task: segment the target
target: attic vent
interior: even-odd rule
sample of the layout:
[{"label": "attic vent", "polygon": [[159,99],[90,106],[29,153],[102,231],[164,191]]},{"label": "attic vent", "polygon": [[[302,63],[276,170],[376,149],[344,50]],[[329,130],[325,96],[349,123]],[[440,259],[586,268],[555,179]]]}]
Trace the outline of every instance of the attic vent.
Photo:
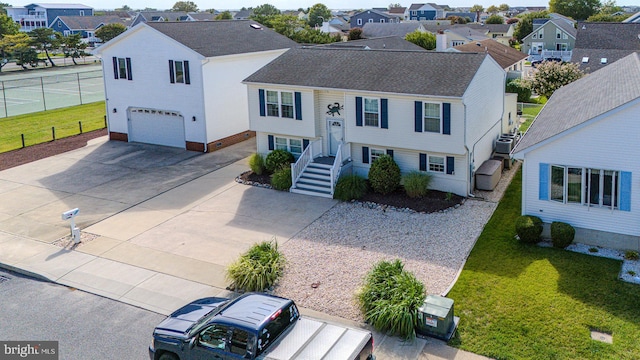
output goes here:
[{"label": "attic vent", "polygon": [[588,63],[589,59],[589,57],[583,57],[582,59],[582,63]]},{"label": "attic vent", "polygon": [[607,58],[601,58],[600,63],[603,64],[607,64]]},{"label": "attic vent", "polygon": [[249,25],[254,29],[262,30],[262,28],[259,24],[253,23]]},{"label": "attic vent", "polygon": [[586,30],[586,26],[584,24],[582,27],[582,30]]}]

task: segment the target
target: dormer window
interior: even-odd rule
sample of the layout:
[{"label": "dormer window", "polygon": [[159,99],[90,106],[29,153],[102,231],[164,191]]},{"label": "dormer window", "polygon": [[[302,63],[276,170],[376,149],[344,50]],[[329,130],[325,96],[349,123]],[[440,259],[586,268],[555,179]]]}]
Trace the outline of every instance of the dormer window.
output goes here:
[{"label": "dormer window", "polygon": [[605,64],[607,64],[607,60],[608,62],[607,58],[601,58],[600,63],[604,65]]},{"label": "dormer window", "polygon": [[583,57],[582,59],[582,63],[588,63],[589,59],[589,57]]}]

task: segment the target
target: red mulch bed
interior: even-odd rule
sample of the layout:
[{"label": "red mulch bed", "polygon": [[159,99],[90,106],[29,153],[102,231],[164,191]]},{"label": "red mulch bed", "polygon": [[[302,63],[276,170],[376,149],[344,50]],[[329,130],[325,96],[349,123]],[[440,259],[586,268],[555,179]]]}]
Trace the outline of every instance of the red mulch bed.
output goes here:
[{"label": "red mulch bed", "polygon": [[[386,195],[375,193],[371,190],[362,198],[358,201],[367,202],[371,202],[383,205],[392,206],[398,208],[408,208],[418,212],[431,213],[447,209],[463,202],[464,198],[454,194],[449,195],[443,192],[434,190],[430,190],[427,195],[421,198],[410,198],[402,188]],[[249,181],[264,184],[270,184],[270,175],[257,175],[250,171],[242,174],[240,177],[243,181]],[[447,199],[448,195],[451,198]]]},{"label": "red mulch bed", "polygon": [[0,153],[0,171],[51,156],[59,154],[86,146],[88,141],[98,137],[107,135],[107,129],[102,129],[52,141],[30,146],[24,148],[2,153]]}]

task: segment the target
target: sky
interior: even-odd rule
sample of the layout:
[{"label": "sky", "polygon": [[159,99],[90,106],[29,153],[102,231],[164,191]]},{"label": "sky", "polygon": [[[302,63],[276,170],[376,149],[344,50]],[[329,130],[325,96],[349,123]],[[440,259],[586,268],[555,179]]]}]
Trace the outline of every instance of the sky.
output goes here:
[{"label": "sky", "polygon": [[[319,2],[332,9],[363,9],[375,7],[386,7],[391,3],[399,3],[407,8],[412,3],[395,0],[352,0],[348,1],[340,0],[327,0],[323,1],[315,0],[205,0],[192,0],[200,10],[212,9],[239,9],[243,7],[253,7],[267,3],[272,5],[281,10],[288,10],[309,7]],[[177,0],[158,0],[151,2],[147,0],[77,0],[71,1],[65,0],[69,3],[79,3],[90,6],[97,10],[104,9],[114,9],[127,5],[133,9],[142,9],[146,7],[152,7],[161,10],[172,8]],[[440,0],[432,2],[455,7],[470,7],[475,4],[479,4],[485,7],[506,3],[512,6],[548,6],[548,0],[494,0]],[[623,6],[640,4],[640,0],[617,0],[616,5]],[[12,4],[18,6],[27,5],[28,1],[23,4]],[[429,2],[422,0],[415,3]],[[56,2],[53,0],[49,0],[45,2]]]}]

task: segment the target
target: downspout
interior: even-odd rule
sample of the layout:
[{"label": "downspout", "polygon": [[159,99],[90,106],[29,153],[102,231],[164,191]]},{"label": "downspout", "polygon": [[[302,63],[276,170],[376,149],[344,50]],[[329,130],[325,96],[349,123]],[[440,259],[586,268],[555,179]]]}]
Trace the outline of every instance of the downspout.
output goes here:
[{"label": "downspout", "polygon": [[468,168],[469,172],[468,187],[468,196],[473,198],[475,196],[472,192],[471,186],[473,173],[471,167],[471,154],[467,145],[467,107],[466,102],[465,104],[463,100],[464,112],[464,147],[465,147],[468,159]]},{"label": "downspout", "polygon": [[204,153],[208,153],[208,144],[207,139],[208,141],[207,132],[207,123],[206,119],[207,119],[205,98],[204,100],[205,93],[204,89],[205,85],[205,76],[204,78],[205,71],[204,66],[209,62],[209,58],[205,58],[205,61],[201,63],[201,71],[202,87],[201,91],[202,97],[202,112],[204,115],[203,121],[204,125],[204,134],[205,138],[204,145]]}]

